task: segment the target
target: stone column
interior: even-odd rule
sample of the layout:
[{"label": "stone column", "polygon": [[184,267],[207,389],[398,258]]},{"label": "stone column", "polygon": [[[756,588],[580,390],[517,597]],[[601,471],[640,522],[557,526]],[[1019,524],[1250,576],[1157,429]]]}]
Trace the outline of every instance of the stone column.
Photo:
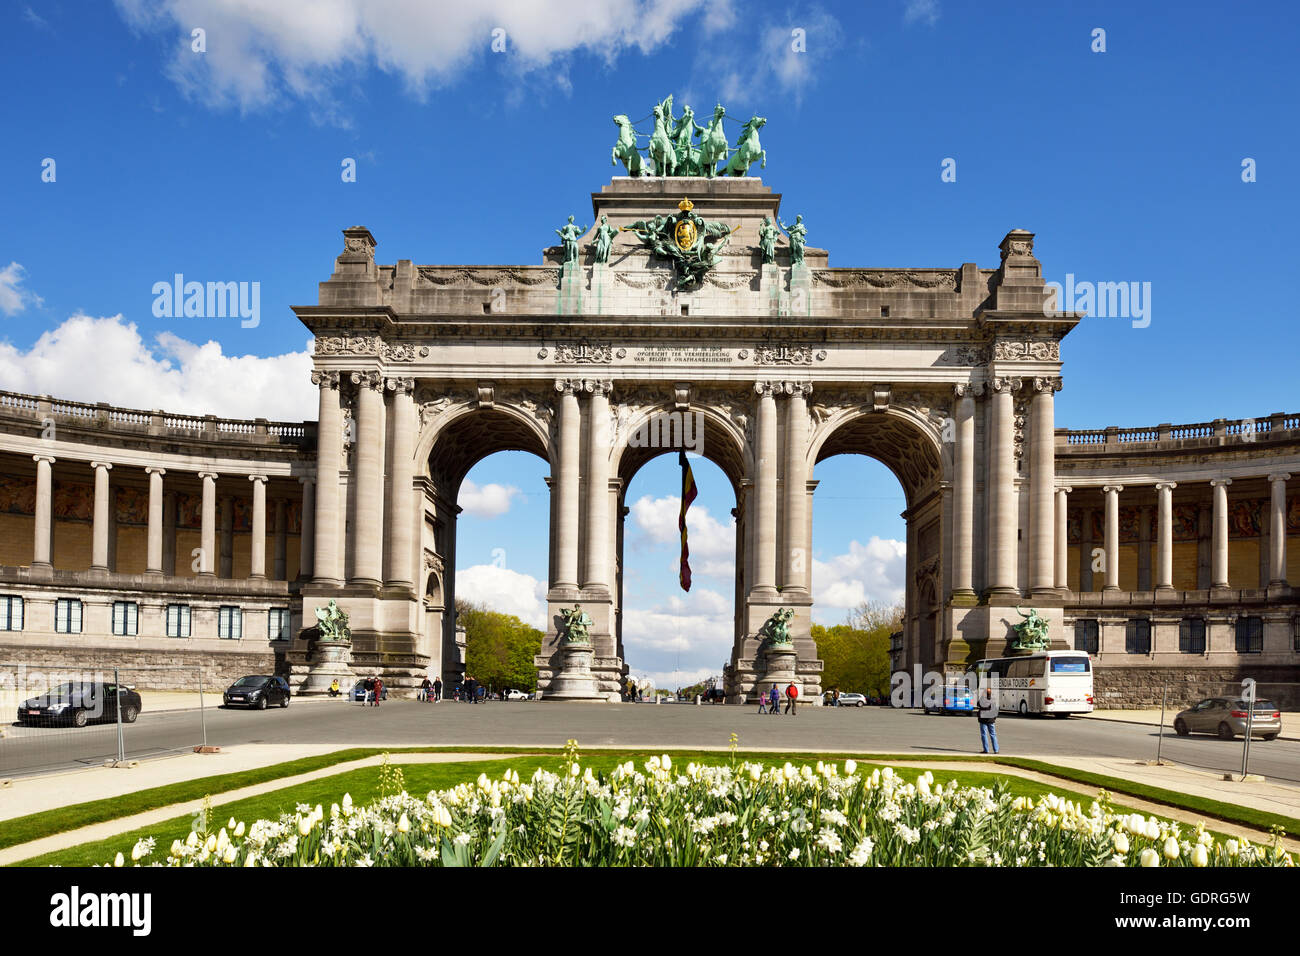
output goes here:
[{"label": "stone column", "polygon": [[1061,388],[1061,380],[1052,378],[1035,378],[1033,384],[1035,392],[1030,412],[1031,432],[1029,452],[1032,458],[1030,495],[1030,587],[1035,592],[1047,592],[1055,587],[1054,563],[1055,559],[1054,445],[1054,392]]},{"label": "stone column", "polygon": [[283,498],[277,498],[274,503],[273,520],[274,547],[273,558],[273,577],[277,580],[287,580],[287,528],[286,503]]},{"label": "stone column", "polygon": [[973,587],[974,516],[975,488],[975,396],[981,387],[963,383],[954,387],[957,398],[955,407],[953,524],[954,528],[952,585],[954,603],[971,603],[976,597]]},{"label": "stone column", "polygon": [[1156,590],[1173,590],[1172,576],[1173,572],[1172,551],[1172,491],[1177,485],[1173,482],[1159,482],[1155,485],[1157,493],[1157,550],[1155,584]]},{"label": "stone column", "polygon": [[1271,488],[1270,535],[1270,559],[1269,584],[1285,586],[1287,582],[1286,525],[1286,484],[1291,476],[1289,473],[1275,473],[1268,476]]},{"label": "stone column", "polygon": [[384,385],[391,393],[392,450],[391,501],[387,516],[387,566],[390,574],[384,583],[388,586],[415,589],[417,571],[413,566],[415,549],[416,519],[413,490],[415,442],[418,430],[413,394],[415,383],[413,378],[388,378]]},{"label": "stone column", "polygon": [[163,500],[164,496],[163,481],[166,469],[151,466],[144,468],[149,477],[149,489],[146,573],[159,575],[163,574]]},{"label": "stone column", "polygon": [[266,475],[256,474],[248,477],[253,486],[253,512],[250,533],[251,541],[249,578],[265,578],[266,504]]},{"label": "stone column", "polygon": [[806,396],[812,392],[812,383],[786,383],[785,390],[789,396],[786,411],[785,440],[786,444],[784,494],[784,526],[785,558],[783,568],[784,590],[803,595],[808,593],[808,570],[809,556],[806,551],[805,540],[808,520],[807,455],[808,414]]},{"label": "stone column", "polygon": [[299,480],[302,487],[302,496],[300,512],[300,547],[299,576],[304,580],[312,579],[315,541],[316,482],[314,478],[302,476]]},{"label": "stone column", "polygon": [[556,588],[574,590],[578,589],[578,547],[579,529],[581,420],[577,394],[580,383],[557,379],[555,387],[560,394],[558,473],[556,487],[556,527],[552,529],[556,544]]},{"label": "stone column", "polygon": [[759,382],[754,386],[759,398],[757,421],[756,478],[756,500],[754,536],[755,546],[755,563],[752,591],[769,598],[775,598],[777,495],[777,414],[772,383]]},{"label": "stone column", "polygon": [[382,585],[382,470],[384,439],[382,427],[383,381],[378,372],[352,372],[351,380],[357,387],[357,435],[355,449],[356,460],[354,574],[349,583],[373,586]]},{"label": "stone column", "polygon": [[172,576],[176,575],[176,531],[177,509],[177,496],[175,492],[164,493],[163,508],[163,574]]},{"label": "stone column", "polygon": [[1069,590],[1068,567],[1068,496],[1072,489],[1068,487],[1057,487],[1056,492],[1056,524],[1055,547],[1055,585],[1058,590]]},{"label": "stone column", "polygon": [[109,571],[109,521],[110,493],[109,472],[112,467],[112,463],[92,462],[91,466],[94,471],[94,498],[91,570],[105,572]]},{"label": "stone column", "polygon": [[1095,543],[1093,539],[1093,517],[1095,512],[1093,508],[1086,507],[1081,510],[1081,535],[1079,551],[1080,593],[1092,593],[1094,584],[1092,566],[1093,558],[1092,551]]},{"label": "stone column", "polygon": [[588,411],[588,450],[586,484],[587,509],[584,587],[609,590],[611,584],[609,555],[611,530],[610,525],[609,460],[611,447],[609,397],[613,383],[609,381],[596,381],[593,385]]},{"label": "stone column", "polygon": [[199,576],[214,577],[216,540],[216,504],[215,483],[219,476],[215,473],[201,471],[198,475],[202,482],[200,560],[201,560]]},{"label": "stone column", "polygon": [[52,464],[56,461],[52,456],[33,455],[37,469],[37,477],[35,506],[33,567],[52,568]]},{"label": "stone column", "polygon": [[1227,486],[1231,484],[1231,479],[1215,479],[1210,482],[1213,492],[1212,558],[1211,579],[1211,588],[1229,588],[1228,558],[1229,554],[1227,500]]},{"label": "stone column", "polygon": [[988,530],[990,540],[988,589],[991,594],[1016,595],[1017,508],[1015,503],[1014,424],[1013,391],[1020,387],[1019,379],[1003,378],[992,379],[990,440],[988,444],[988,483],[990,507]]},{"label": "stone column", "polygon": [[[318,428],[317,471],[314,501],[314,531],[311,557],[306,566],[312,570],[314,584],[339,587],[343,582],[341,554],[339,548],[339,523],[341,511],[339,483],[342,460],[342,412],[340,402],[340,373],[336,371],[315,371],[311,380],[320,388]],[[307,529],[306,516],[306,493],[304,493],[304,538]]]},{"label": "stone column", "polygon": [[1139,507],[1139,536],[1137,590],[1146,592],[1152,589],[1151,576],[1151,518],[1149,506],[1143,505]]},{"label": "stone column", "polygon": [[1105,498],[1104,558],[1106,567],[1104,591],[1119,591],[1119,563],[1118,496],[1124,486],[1112,485],[1103,487]]}]

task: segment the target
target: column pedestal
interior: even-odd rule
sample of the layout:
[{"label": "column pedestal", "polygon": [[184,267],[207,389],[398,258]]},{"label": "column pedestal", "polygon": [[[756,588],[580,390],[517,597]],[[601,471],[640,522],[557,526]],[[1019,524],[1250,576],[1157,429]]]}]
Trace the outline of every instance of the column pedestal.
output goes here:
[{"label": "column pedestal", "polygon": [[338,679],[343,694],[349,694],[356,678],[350,666],[352,646],[351,641],[323,641],[316,643],[307,676],[294,692],[298,696],[317,696],[327,694],[333,680]]},{"label": "column pedestal", "polygon": [[558,669],[551,679],[542,700],[606,702],[607,696],[599,691],[596,679],[592,671],[595,650],[591,644],[560,644],[556,653]]}]

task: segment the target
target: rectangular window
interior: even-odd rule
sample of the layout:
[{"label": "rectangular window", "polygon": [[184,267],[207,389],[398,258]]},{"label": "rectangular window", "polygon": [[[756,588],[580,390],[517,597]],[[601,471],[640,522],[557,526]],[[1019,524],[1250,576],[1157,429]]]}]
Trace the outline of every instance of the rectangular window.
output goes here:
[{"label": "rectangular window", "polygon": [[1135,619],[1129,621],[1126,630],[1126,653],[1133,654],[1150,654],[1151,646],[1151,624],[1149,619]]},{"label": "rectangular window", "polygon": [[1179,637],[1179,649],[1180,653],[1204,654],[1206,649],[1206,622],[1204,618],[1185,618],[1180,622]]},{"label": "rectangular window", "polygon": [[1262,654],[1262,643],[1263,637],[1262,618],[1252,616],[1238,618],[1236,622],[1236,653]]},{"label": "rectangular window", "polygon": [[289,639],[290,617],[290,610],[273,608],[268,612],[268,639],[273,641]]},{"label": "rectangular window", "polygon": [[56,599],[55,623],[56,633],[80,633],[82,629],[82,602],[78,599]]},{"label": "rectangular window", "polygon": [[136,636],[138,632],[138,603],[119,601],[113,603],[112,620],[112,634],[119,636]]},{"label": "rectangular window", "polygon": [[1099,651],[1099,622],[1094,619],[1075,620],[1075,627],[1074,650],[1083,651],[1095,656]]},{"label": "rectangular window", "polygon": [[9,631],[23,631],[24,600],[21,596],[0,595],[0,630]]},{"label": "rectangular window", "polygon": [[1293,621],[1293,649],[1296,653],[1300,653],[1300,618],[1298,618]]},{"label": "rectangular window", "polygon": [[187,605],[172,604],[167,606],[166,613],[166,634],[169,637],[186,638],[191,636],[191,608]]},{"label": "rectangular window", "polygon": [[234,606],[221,606],[219,609],[218,638],[237,640],[242,638],[242,609]]}]

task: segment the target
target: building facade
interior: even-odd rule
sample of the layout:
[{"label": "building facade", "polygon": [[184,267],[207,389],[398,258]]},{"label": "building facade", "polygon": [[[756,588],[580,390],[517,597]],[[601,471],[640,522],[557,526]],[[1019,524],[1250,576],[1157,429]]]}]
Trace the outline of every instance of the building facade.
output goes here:
[{"label": "building facade", "polygon": [[755,179],[616,178],[591,198],[595,222],[644,225],[692,205],[728,238],[698,282],[683,287],[665,258],[634,232],[618,232],[597,255],[592,227],[572,248],[548,247],[538,265],[381,265],[369,230],[352,227],[315,304],[294,309],[314,335],[318,421],[293,423],[196,418],[0,392],[0,626],[0,655],[33,666],[92,666],[112,659],[189,660],[222,676],[273,668],[303,679],[314,610],[334,598],[350,615],[355,673],[382,673],[395,692],[411,692],[427,672],[454,680],[464,663],[454,619],[457,493],[472,465],[498,450],[530,451],[550,464],[549,626],[537,664],[543,693],[558,678],[565,638],[560,611],[578,604],[591,618],[593,687],[615,700],[627,667],[623,641],[625,492],[640,466],[685,444],[720,466],[734,490],[737,534],[734,641],[725,691],[737,701],[773,673],[768,622],[789,613],[796,680],[816,695],[821,667],[811,636],[811,533],[819,463],[838,453],[875,456],[896,474],[907,498],[906,619],[894,653],[896,666],[954,671],[1007,649],[1020,605],[1039,609],[1057,647],[1084,646],[1096,655],[1102,704],[1139,703],[1171,675],[1292,682],[1300,671],[1300,604],[1291,583],[1300,573],[1300,491],[1287,493],[1291,474],[1300,474],[1300,415],[1131,430],[1070,431],[1056,428],[1053,395],[1062,387],[1062,340],[1083,316],[1050,311],[1032,233],[1014,229],[1001,240],[997,268],[834,269],[822,248],[763,255],[761,232],[779,218],[781,197]]}]

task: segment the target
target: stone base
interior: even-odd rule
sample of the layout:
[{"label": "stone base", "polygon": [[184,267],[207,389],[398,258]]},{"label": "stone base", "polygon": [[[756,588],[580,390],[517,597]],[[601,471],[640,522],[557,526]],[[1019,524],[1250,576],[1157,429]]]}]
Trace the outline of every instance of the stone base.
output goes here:
[{"label": "stone base", "polygon": [[609,699],[606,692],[602,692],[592,671],[594,648],[589,645],[562,645],[557,652],[558,670],[551,676],[543,700],[570,701],[595,701],[604,702]]},{"label": "stone base", "polygon": [[295,696],[315,696],[328,694],[332,682],[337,679],[342,693],[346,695],[351,689],[356,678],[350,666],[352,642],[318,642],[315,646],[314,657],[301,681],[294,689]]}]

